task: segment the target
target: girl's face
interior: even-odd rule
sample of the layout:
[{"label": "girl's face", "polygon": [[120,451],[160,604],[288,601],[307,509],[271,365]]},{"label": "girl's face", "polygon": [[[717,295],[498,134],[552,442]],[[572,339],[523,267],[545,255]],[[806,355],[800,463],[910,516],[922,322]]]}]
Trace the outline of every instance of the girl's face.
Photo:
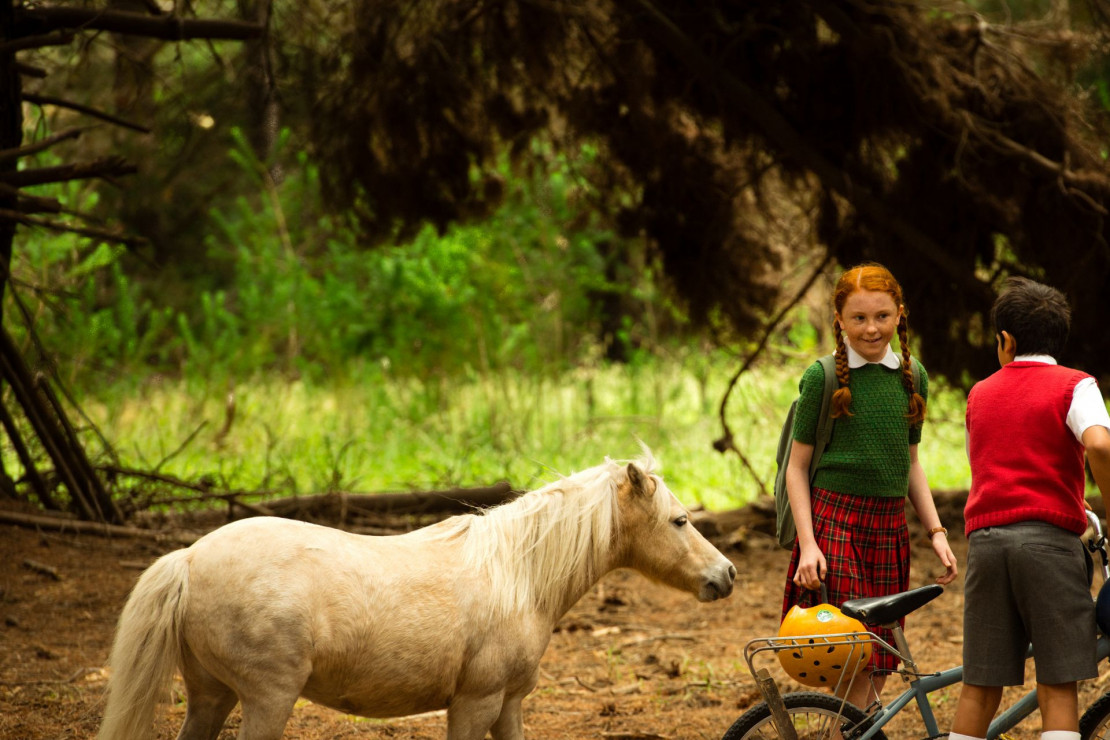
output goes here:
[{"label": "girl's face", "polygon": [[848,296],[841,311],[836,313],[836,319],[848,344],[859,354],[869,362],[879,361],[884,356],[896,330],[902,314],[902,307],[895,304],[893,297],[888,293],[880,291],[857,290]]}]

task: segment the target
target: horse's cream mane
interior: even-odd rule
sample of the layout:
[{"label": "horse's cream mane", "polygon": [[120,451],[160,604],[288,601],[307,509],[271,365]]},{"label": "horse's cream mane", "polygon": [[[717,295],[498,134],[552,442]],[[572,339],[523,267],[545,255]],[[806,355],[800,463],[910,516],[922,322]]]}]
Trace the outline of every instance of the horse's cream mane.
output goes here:
[{"label": "horse's cream mane", "polygon": [[[493,613],[503,615],[530,608],[552,611],[565,603],[568,593],[583,591],[604,574],[599,571],[619,532],[618,487],[628,479],[625,464],[607,458],[601,465],[564,477],[508,503],[472,516],[457,517],[452,533],[464,536],[463,556],[468,567],[480,569],[488,574]],[[666,488],[660,483],[656,488],[655,505],[660,517],[665,517],[669,506]],[[634,462],[645,474],[652,474],[656,461],[645,447],[644,456]]]}]

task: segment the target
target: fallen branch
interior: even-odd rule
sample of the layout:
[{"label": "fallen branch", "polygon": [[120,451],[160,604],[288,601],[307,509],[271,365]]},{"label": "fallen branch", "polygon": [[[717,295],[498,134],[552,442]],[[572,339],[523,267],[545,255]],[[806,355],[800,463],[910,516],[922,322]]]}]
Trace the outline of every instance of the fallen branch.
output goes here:
[{"label": "fallen branch", "polygon": [[56,568],[30,559],[25,559],[22,563],[24,567],[43,575],[46,575],[56,581],[62,580],[61,576],[58,572]]},{"label": "fallen branch", "polygon": [[83,667],[74,672],[69,678],[65,680],[65,683],[75,683],[80,680],[89,675],[99,674],[103,674],[103,669],[98,667]]},{"label": "fallen branch", "polygon": [[672,640],[694,642],[697,638],[689,635],[671,634],[662,634],[628,640],[619,644],[617,648],[621,649],[653,642]]},{"label": "fallen branch", "polygon": [[642,688],[639,682],[636,682],[617,687],[611,687],[609,690],[609,694],[615,696],[621,696],[633,694],[642,692]]},{"label": "fallen branch", "polygon": [[102,673],[103,669],[94,667],[85,667],[78,670],[65,679],[53,679],[22,681],[0,681],[0,686],[12,686],[16,687],[31,686],[42,686],[72,684],[84,678],[85,676]]},{"label": "fallen branch", "polygon": [[185,545],[192,544],[199,536],[180,532],[164,532],[120,525],[114,525],[55,516],[27,514],[0,510],[0,522],[53,530],[107,536],[117,536],[151,538],[156,540]]},{"label": "fallen branch", "polygon": [[600,689],[592,686],[588,684],[578,676],[574,676],[574,680],[577,684],[591,692],[597,693]]},{"label": "fallen branch", "polygon": [[711,691],[724,689],[734,686],[748,686],[751,682],[747,680],[716,680],[709,682],[703,680],[701,681],[693,681],[673,686],[664,686],[658,690],[662,695],[671,696],[685,694],[693,690],[702,690]]},{"label": "fallen branch", "polygon": [[228,496],[226,499],[230,507],[238,506],[248,511],[257,516],[275,516],[274,512],[266,506],[261,504],[254,504],[243,501],[234,496]]},{"label": "fallen branch", "polygon": [[171,41],[198,39],[246,40],[260,37],[264,29],[262,24],[230,20],[191,19],[169,14],[154,16],[131,12],[67,6],[38,5],[34,6],[16,6],[15,13],[18,32],[25,33],[32,28],[39,32],[62,29],[75,31],[96,30],[135,35]]},{"label": "fallen branch", "polygon": [[462,488],[434,491],[369,494],[332,493],[301,497],[297,496],[268,501],[266,505],[275,515],[282,516],[302,515],[308,513],[320,516],[334,510],[340,511],[354,509],[375,513],[413,514],[418,513],[462,513],[503,503],[519,495],[505,480],[488,487]]}]

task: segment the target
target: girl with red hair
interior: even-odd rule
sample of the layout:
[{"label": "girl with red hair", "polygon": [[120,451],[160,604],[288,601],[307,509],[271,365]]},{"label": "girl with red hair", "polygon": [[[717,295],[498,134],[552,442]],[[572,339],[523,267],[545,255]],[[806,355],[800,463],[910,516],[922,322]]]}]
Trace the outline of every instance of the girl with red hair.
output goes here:
[{"label": "girl with red hair", "polygon": [[[813,363],[802,376],[786,478],[787,490],[797,530],[783,602],[783,616],[796,604],[807,607],[817,603],[820,584],[826,584],[830,604],[838,605],[849,599],[887,595],[909,589],[910,544],[905,514],[905,499],[909,498],[945,571],[936,581],[946,585],[957,576],[956,559],[946,539],[918,453],[928,394],[928,374],[909,351],[907,318],[901,286],[886,267],[871,262],[851,268],[840,277],[833,296],[836,370],[838,385],[831,402],[832,434],[811,481],[810,470],[824,385],[824,371],[820,362]],[[886,650],[875,650],[868,670],[855,679],[847,698],[859,707],[867,707],[881,691],[887,674],[896,667],[897,659]],[[901,354],[896,354],[890,343],[897,332]],[[889,629],[876,632],[893,645]],[[917,364],[918,388],[911,363]]]}]

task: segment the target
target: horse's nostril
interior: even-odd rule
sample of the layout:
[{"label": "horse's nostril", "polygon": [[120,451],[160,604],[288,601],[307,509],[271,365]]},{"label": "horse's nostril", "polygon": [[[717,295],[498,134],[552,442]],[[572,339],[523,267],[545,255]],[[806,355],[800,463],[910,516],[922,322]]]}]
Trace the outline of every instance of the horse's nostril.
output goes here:
[{"label": "horse's nostril", "polygon": [[734,565],[730,565],[728,572],[729,580],[734,581],[736,573],[736,569]]}]

